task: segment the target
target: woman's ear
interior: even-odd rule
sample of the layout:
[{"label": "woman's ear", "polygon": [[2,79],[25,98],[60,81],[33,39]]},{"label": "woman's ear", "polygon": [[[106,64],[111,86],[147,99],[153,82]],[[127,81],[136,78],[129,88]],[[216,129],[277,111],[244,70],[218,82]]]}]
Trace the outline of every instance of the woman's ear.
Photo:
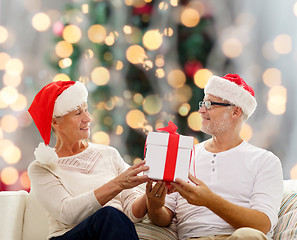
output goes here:
[{"label": "woman's ear", "polygon": [[59,123],[57,119],[56,118],[52,118],[52,126],[54,129],[59,127]]}]

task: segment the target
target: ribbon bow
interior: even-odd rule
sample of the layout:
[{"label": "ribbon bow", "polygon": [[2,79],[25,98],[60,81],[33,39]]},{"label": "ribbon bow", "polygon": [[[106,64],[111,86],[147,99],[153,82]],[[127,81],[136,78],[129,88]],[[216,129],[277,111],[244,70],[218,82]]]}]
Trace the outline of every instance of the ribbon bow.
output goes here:
[{"label": "ribbon bow", "polygon": [[162,128],[158,128],[157,131],[165,131],[172,134],[177,134],[176,130],[179,128],[171,121],[169,121],[168,124],[168,126]]}]

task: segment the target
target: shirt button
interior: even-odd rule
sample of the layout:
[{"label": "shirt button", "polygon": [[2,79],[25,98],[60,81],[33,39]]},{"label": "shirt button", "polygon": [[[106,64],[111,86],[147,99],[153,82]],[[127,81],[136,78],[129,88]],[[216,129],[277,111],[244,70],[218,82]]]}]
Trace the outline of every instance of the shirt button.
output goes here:
[{"label": "shirt button", "polygon": [[216,157],[216,154],[213,154],[213,157]]},{"label": "shirt button", "polygon": [[215,170],[213,167],[212,171],[214,172]]},{"label": "shirt button", "polygon": [[215,161],[212,161],[212,163],[213,165]]}]

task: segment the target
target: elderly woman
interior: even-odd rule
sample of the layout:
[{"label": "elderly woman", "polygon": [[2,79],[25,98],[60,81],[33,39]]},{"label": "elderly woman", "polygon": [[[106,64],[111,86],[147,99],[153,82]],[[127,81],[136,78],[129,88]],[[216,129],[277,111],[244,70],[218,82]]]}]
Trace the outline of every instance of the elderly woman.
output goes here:
[{"label": "elderly woman", "polygon": [[[58,81],[46,85],[35,97],[29,109],[31,115],[44,141],[38,147],[34,152],[36,160],[31,163],[28,169],[28,173],[31,181],[31,190],[48,213],[50,221],[49,239],[79,239],[83,240],[94,239],[138,239],[133,223],[142,220],[146,213],[146,197],[133,190],[135,186],[148,181],[148,176],[139,174],[148,169],[142,162],[131,167],[125,163],[116,149],[109,146],[94,144],[86,141],[90,135],[90,125],[91,117],[88,111],[87,99],[88,93],[83,83],[71,81]],[[56,143],[54,148],[48,147],[52,128],[56,136]]]}]

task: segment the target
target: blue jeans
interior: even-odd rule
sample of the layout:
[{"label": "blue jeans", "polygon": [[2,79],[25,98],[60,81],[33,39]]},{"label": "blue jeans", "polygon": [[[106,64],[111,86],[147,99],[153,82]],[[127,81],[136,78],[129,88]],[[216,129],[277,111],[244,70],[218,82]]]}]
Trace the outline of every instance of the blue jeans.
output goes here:
[{"label": "blue jeans", "polygon": [[51,238],[51,240],[137,240],[139,239],[133,223],[124,213],[116,209],[117,208],[107,206],[100,209],[63,235],[61,236]]}]

